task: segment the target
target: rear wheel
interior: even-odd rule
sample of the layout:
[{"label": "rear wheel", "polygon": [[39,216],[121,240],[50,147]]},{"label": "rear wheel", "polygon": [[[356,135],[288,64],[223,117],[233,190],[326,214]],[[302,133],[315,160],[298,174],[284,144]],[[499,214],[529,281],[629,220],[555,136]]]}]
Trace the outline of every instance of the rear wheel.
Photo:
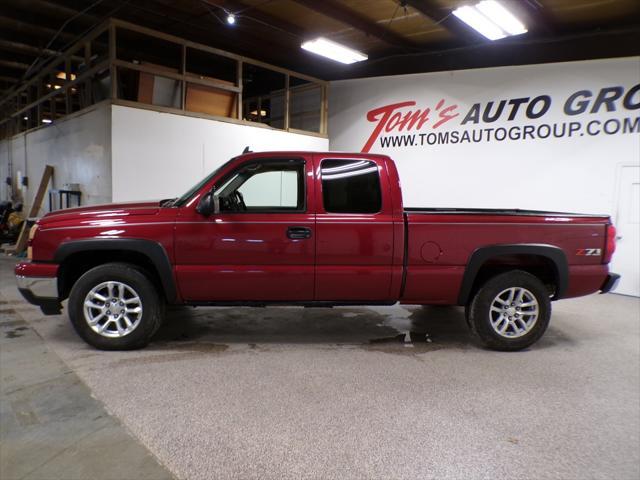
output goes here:
[{"label": "rear wheel", "polygon": [[487,281],[477,292],[467,310],[467,321],[475,337],[486,346],[495,350],[512,351],[523,349],[535,343],[545,332],[549,323],[551,312],[551,304],[548,291],[538,278],[524,271],[515,270],[498,275]]},{"label": "rear wheel", "polygon": [[163,320],[164,306],[153,283],[142,270],[133,265],[122,263],[110,263],[93,268],[80,277],[72,288],[69,299],[69,316],[76,332],[88,343],[96,348],[104,350],[127,350],[141,348],[147,345]]}]

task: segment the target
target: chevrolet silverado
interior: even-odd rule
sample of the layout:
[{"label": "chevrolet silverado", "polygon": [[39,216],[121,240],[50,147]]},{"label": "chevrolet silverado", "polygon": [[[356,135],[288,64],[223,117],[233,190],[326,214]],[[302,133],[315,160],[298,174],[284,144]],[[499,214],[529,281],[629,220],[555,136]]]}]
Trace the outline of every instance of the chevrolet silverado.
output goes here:
[{"label": "chevrolet silverado", "polygon": [[41,308],[44,314],[60,314],[62,301],[68,299],[68,314],[75,330],[87,342],[98,349],[129,349],[145,347],[161,324],[165,305],[220,306],[308,305],[312,306],[414,304],[464,306],[471,331],[484,346],[501,350],[520,350],[536,342],[548,328],[552,300],[610,291],[619,277],[607,270],[615,245],[615,230],[608,216],[515,210],[404,208],[398,172],[393,161],[384,155],[305,152],[246,153],[230,160],[179,198],[157,202],[91,206],[51,212],[39,220],[29,233],[28,260],[15,266],[18,286],[25,299]]}]

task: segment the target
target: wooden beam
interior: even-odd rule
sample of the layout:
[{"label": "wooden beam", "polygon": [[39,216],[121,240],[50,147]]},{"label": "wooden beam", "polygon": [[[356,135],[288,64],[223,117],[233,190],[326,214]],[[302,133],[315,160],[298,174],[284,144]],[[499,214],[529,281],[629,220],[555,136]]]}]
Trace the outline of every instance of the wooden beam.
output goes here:
[{"label": "wooden beam", "polygon": [[14,83],[18,81],[20,77],[16,77],[4,75],[0,75],[0,81],[11,83]]},{"label": "wooden beam", "polygon": [[13,41],[0,38],[0,48],[7,51],[11,51],[34,56],[46,55],[51,56],[61,53],[55,50],[40,48],[36,46],[27,44],[20,42]]},{"label": "wooden beam", "polygon": [[[13,18],[2,15],[0,15],[0,32],[4,29],[20,32],[24,32],[33,35],[44,38],[49,39],[57,32],[53,29],[26,22]],[[61,32],[58,37],[63,40],[68,41],[75,39],[76,35],[66,32]]]},{"label": "wooden beam", "polygon": [[526,26],[529,31],[534,31],[539,34],[548,35],[552,35],[557,34],[558,28],[555,20],[548,10],[538,2],[522,2],[515,5],[520,10],[522,10],[528,21]]},{"label": "wooden beam", "polygon": [[412,7],[435,23],[437,23],[454,35],[460,43],[472,42],[477,43],[480,41],[485,42],[487,39],[453,15],[451,15],[451,9],[444,9],[433,0],[406,0],[406,4]]},{"label": "wooden beam", "polygon": [[8,68],[20,70],[25,70],[29,68],[29,64],[24,63],[15,61],[0,59],[0,66],[2,66]]},{"label": "wooden beam", "polygon": [[59,2],[53,2],[45,0],[2,0],[6,3],[12,6],[12,8],[17,8],[27,12],[34,12],[39,14],[66,20],[66,19],[79,15],[73,20],[87,24],[99,21],[99,17],[88,12],[81,13],[73,8],[67,7]]},{"label": "wooden beam", "polygon": [[356,12],[333,0],[326,0],[319,2],[316,0],[294,0],[295,2],[304,6],[309,9],[345,24],[368,35],[372,36],[392,46],[403,48],[415,48],[416,46],[412,41],[396,33],[373,22]]},{"label": "wooden beam", "polygon": [[117,27],[147,35],[181,45],[235,60],[285,74],[290,74],[298,78],[321,84],[326,84],[327,82],[323,80],[264,62],[213,47],[188,40],[172,35],[117,19],[111,19],[111,22]]},{"label": "wooden beam", "polygon": [[[38,81],[38,89],[39,87],[38,99],[10,115],[11,118],[17,116],[33,107],[41,107],[43,102],[57,95],[61,95],[66,92],[62,89],[55,89],[45,94],[42,93],[42,86],[44,77],[39,76],[34,78]],[[75,79],[65,84],[65,88],[69,88],[85,80],[99,71],[109,68],[109,61],[105,60],[85,71]],[[8,116],[7,119],[0,120],[0,124],[9,118]]]}]

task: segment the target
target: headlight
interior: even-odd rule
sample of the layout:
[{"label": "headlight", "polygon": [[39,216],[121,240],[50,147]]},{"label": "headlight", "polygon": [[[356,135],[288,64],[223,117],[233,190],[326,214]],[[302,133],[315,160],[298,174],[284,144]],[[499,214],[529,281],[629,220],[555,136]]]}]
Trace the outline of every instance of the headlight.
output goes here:
[{"label": "headlight", "polygon": [[32,254],[32,241],[38,229],[38,224],[36,223],[31,227],[29,232],[28,239],[27,256],[28,260],[32,260],[33,255]]}]

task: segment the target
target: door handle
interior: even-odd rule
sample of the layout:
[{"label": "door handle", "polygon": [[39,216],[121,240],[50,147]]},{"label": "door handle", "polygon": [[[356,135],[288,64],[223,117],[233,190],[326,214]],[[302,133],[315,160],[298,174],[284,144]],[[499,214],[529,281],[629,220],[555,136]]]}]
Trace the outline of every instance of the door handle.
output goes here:
[{"label": "door handle", "polygon": [[287,228],[286,234],[289,239],[308,239],[312,237],[312,232],[310,228],[304,227],[292,226]]}]

